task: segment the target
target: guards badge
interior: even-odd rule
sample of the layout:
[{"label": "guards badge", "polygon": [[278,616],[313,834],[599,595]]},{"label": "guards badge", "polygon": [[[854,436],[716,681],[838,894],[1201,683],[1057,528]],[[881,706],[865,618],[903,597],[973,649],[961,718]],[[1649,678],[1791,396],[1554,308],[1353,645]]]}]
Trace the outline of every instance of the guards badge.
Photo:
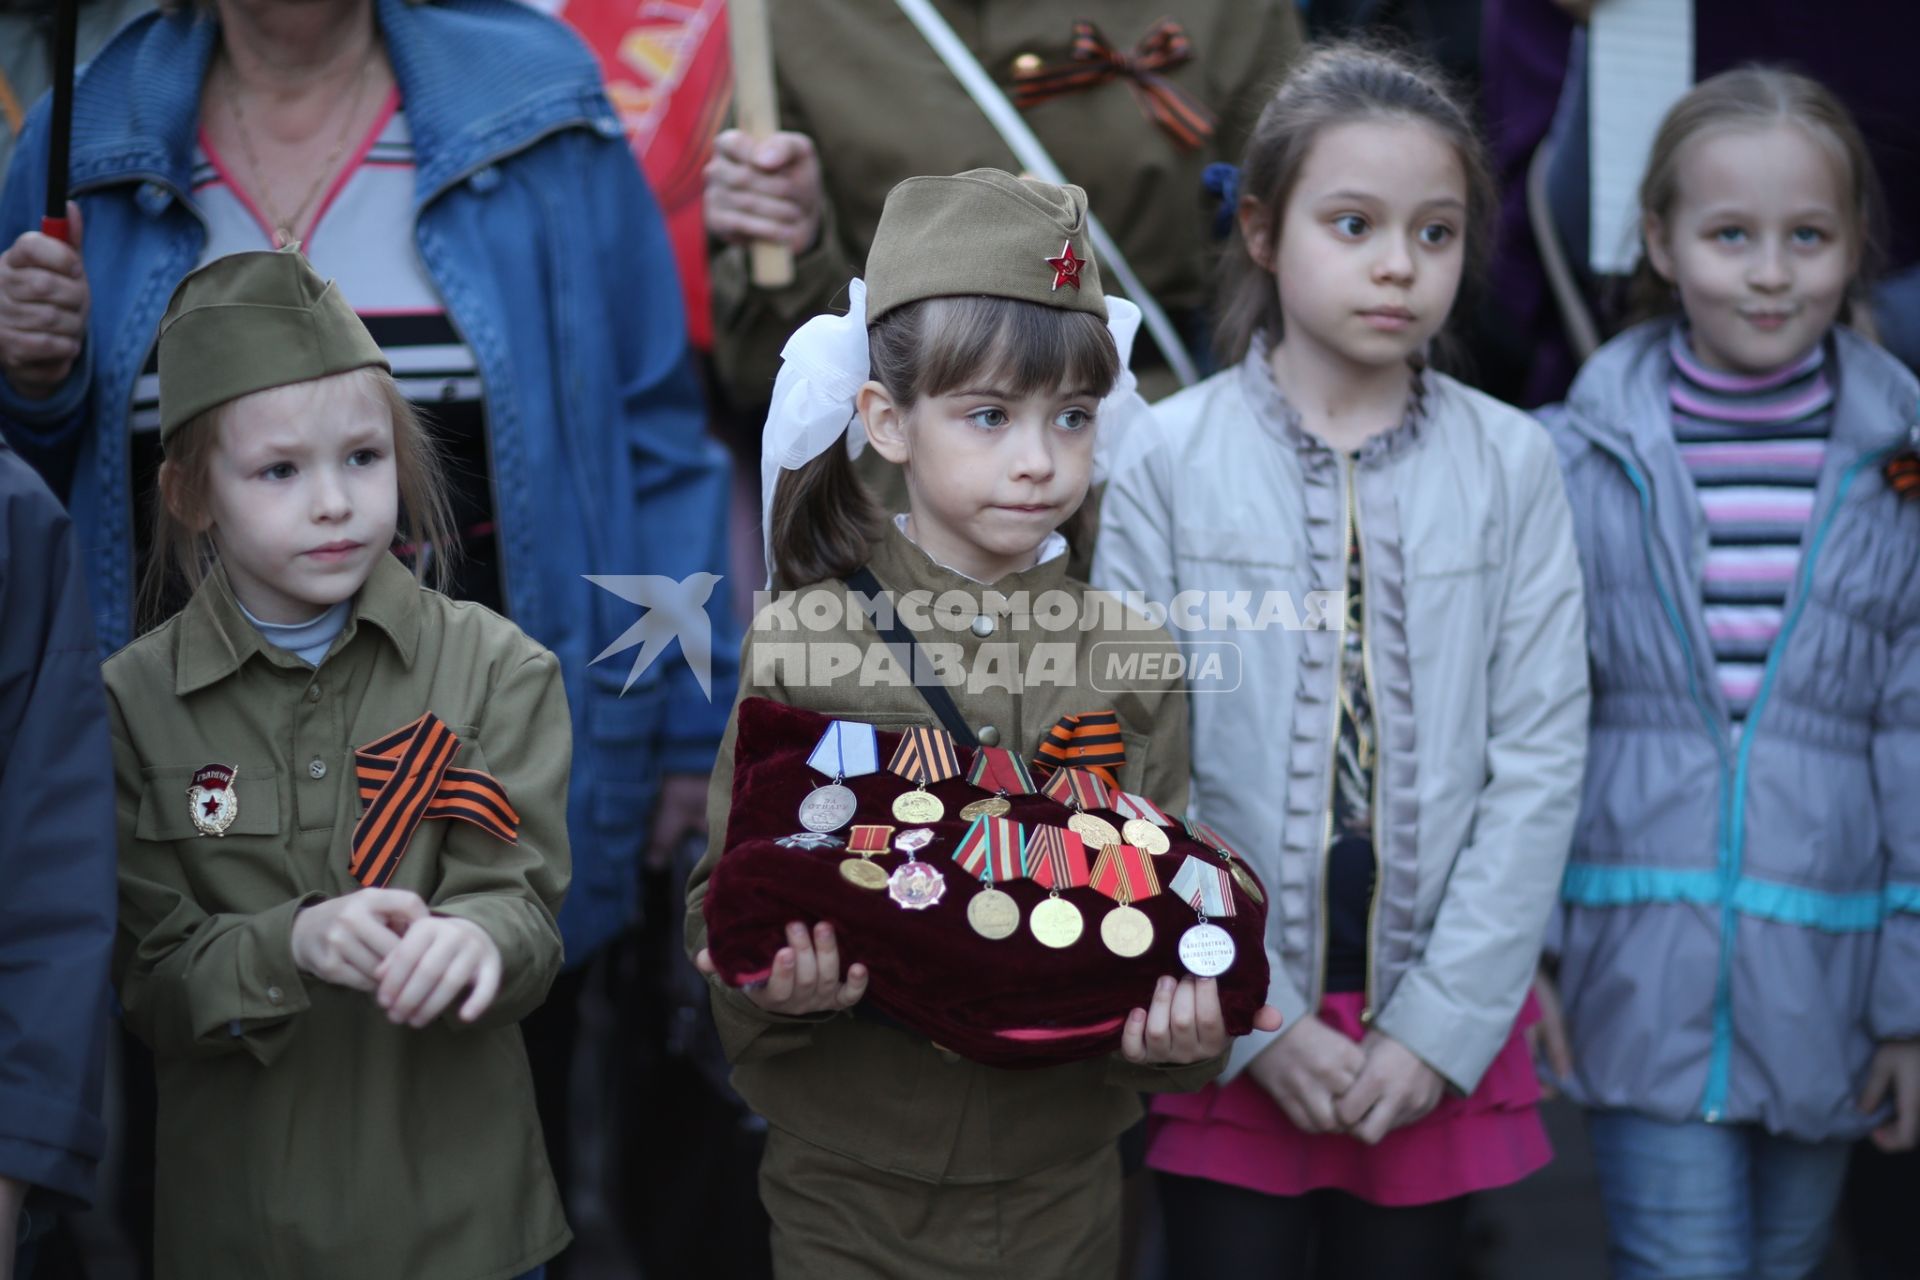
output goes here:
[{"label": "guards badge", "polygon": [[188,792],[191,817],[195,827],[202,835],[223,836],[237,817],[239,804],[235,780],[237,770],[230,766],[213,764],[201,767],[194,774]]}]

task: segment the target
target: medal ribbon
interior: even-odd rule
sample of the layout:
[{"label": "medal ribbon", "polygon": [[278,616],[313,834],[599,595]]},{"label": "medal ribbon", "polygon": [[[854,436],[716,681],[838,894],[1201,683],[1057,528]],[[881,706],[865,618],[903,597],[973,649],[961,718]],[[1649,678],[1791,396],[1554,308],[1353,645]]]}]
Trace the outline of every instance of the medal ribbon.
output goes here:
[{"label": "medal ribbon", "polygon": [[1093,888],[1125,905],[1159,894],[1161,887],[1150,856],[1142,849],[1127,844],[1115,844],[1103,849],[1093,865],[1090,882]]},{"label": "medal ribbon", "polygon": [[1033,778],[1025,762],[1010,750],[1004,748],[980,747],[967,774],[967,781],[977,788],[998,793],[1011,794],[1032,794],[1037,790]]},{"label": "medal ribbon", "polygon": [[1036,828],[1028,833],[1026,851],[1027,874],[1041,887],[1051,890],[1061,890],[1085,885],[1090,877],[1083,840],[1078,833],[1059,827],[1045,826]]},{"label": "medal ribbon", "polygon": [[1060,768],[1049,781],[1044,792],[1046,796],[1068,806],[1080,809],[1111,808],[1113,793],[1104,780],[1094,773],[1081,768]]},{"label": "medal ribbon", "polygon": [[1188,857],[1169,885],[1172,892],[1187,902],[1202,916],[1210,918],[1231,917],[1237,913],[1231,888],[1230,874],[1226,868],[1216,867],[1195,857]]},{"label": "medal ribbon", "polygon": [[875,726],[857,721],[836,720],[831,722],[808,758],[808,766],[821,774],[840,779],[861,776],[876,772],[878,768],[878,746]]},{"label": "medal ribbon", "polygon": [[877,854],[887,852],[894,827],[889,824],[853,825],[848,840],[848,848],[850,852],[862,854]]},{"label": "medal ribbon", "polygon": [[952,736],[944,730],[926,727],[914,727],[906,731],[888,766],[889,771],[909,780],[921,788],[956,776],[961,772],[957,752]]},{"label": "medal ribbon", "polygon": [[430,711],[411,724],[355,751],[356,772],[363,812],[352,835],[349,873],[365,887],[382,887],[389,882],[420,823],[428,818],[467,821],[506,843],[516,843],[520,819],[498,780],[482,771],[449,767],[461,740]]},{"label": "medal ribbon", "polygon": [[1193,818],[1187,818],[1182,821],[1188,833],[1194,840],[1229,857],[1238,858],[1238,854],[1215,830],[1205,823]]},{"label": "medal ribbon", "polygon": [[1134,793],[1121,791],[1115,793],[1111,806],[1112,810],[1129,819],[1145,820],[1161,827],[1172,827],[1177,824],[1166,812],[1149,799]]},{"label": "medal ribbon", "polygon": [[1026,832],[1006,817],[987,816],[974,820],[953,853],[954,860],[970,873],[989,884],[1017,879],[1026,875]]},{"label": "medal ribbon", "polygon": [[1075,766],[1091,770],[1109,785],[1118,788],[1117,776],[1125,761],[1125,751],[1116,712],[1109,710],[1066,715],[1051,729],[1037,751],[1034,763],[1047,770]]},{"label": "medal ribbon", "polygon": [[1217,119],[1205,105],[1161,73],[1190,61],[1193,55],[1189,37],[1178,23],[1165,17],[1150,27],[1130,53],[1124,53],[1111,44],[1091,21],[1083,19],[1074,22],[1070,62],[1014,72],[1013,100],[1023,110],[1063,94],[1090,89],[1119,77],[1125,79],[1144,115],[1188,150],[1198,149],[1215,131]]}]

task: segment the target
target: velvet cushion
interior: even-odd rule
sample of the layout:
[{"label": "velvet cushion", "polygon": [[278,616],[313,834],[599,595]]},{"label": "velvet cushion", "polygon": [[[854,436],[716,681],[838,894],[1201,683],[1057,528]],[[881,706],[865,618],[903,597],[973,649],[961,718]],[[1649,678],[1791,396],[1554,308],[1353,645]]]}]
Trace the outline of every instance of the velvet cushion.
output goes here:
[{"label": "velvet cushion", "polygon": [[[1083,915],[1085,930],[1072,946],[1059,950],[1042,945],[1027,927],[1030,913],[1048,894],[1028,878],[998,884],[1020,906],[1021,925],[1011,937],[996,941],[980,937],[967,923],[966,906],[982,885],[951,858],[968,825],[958,810],[986,794],[958,777],[929,787],[947,809],[919,858],[939,871],[947,885],[941,901],[926,910],[905,910],[885,892],[859,888],[840,875],[839,864],[852,855],[844,847],[814,850],[782,847],[775,841],[802,831],[797,809],[812,788],[825,782],[805,761],[831,721],[825,716],[752,697],[740,703],[728,843],[712,874],[704,904],[710,955],[722,979],[737,986],[764,980],[790,921],[828,921],[836,929],[843,965],[859,961],[871,970],[864,1006],[974,1061],[997,1067],[1040,1067],[1114,1052],[1129,1010],[1149,1005],[1159,976],[1187,974],[1177,955],[1180,936],[1197,923],[1195,910],[1165,889],[1187,856],[1223,866],[1223,858],[1176,827],[1165,829],[1173,848],[1152,860],[1163,892],[1135,904],[1155,926],[1150,950],[1131,960],[1113,954],[1100,942],[1099,923],[1117,903],[1088,886],[1063,893]],[[1234,885],[1235,915],[1213,921],[1233,935],[1237,957],[1217,985],[1229,1032],[1244,1035],[1267,994],[1269,974],[1264,947],[1265,906]],[[883,823],[902,829],[890,806],[910,785],[885,769],[845,781],[860,803],[852,824]],[[1065,824],[1073,811],[1040,795],[1012,797],[1010,819],[1025,827]],[[889,760],[901,734],[879,732],[879,761]],[[874,859],[889,871],[906,862],[906,855],[892,851]],[[1118,828],[1120,815],[1095,811]],[[960,749],[963,771],[973,753]]]}]

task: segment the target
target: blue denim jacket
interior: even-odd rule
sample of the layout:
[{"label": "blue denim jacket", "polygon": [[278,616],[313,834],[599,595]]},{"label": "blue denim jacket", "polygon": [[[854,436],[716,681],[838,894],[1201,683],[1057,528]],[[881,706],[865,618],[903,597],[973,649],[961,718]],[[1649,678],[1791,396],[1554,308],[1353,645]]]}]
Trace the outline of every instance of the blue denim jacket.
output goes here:
[{"label": "blue denim jacket", "polygon": [[[589,583],[583,574],[655,574],[677,579],[726,567],[727,461],[707,435],[665,226],[604,94],[594,59],[562,25],[510,0],[376,1],[376,11],[417,148],[414,239],[455,325],[473,348],[481,371],[493,461],[504,591],[513,620],[560,657],[576,732],[569,815],[575,879],[560,920],[570,963],[582,960],[614,934],[634,910],[635,868],[662,772],[707,773],[725,723],[736,675],[735,632],[719,590],[708,601],[715,632],[712,698],[671,648],[622,696],[631,658],[588,664],[640,617],[641,609]],[[92,300],[88,339],[72,376],[47,400],[24,400],[0,376],[0,431],[52,478],[72,477],[70,500],[104,650],[131,639],[134,590],[127,416],[133,389],[173,287],[199,261],[207,230],[187,197],[201,86],[217,42],[217,19],[191,8],[136,18],[108,44],[77,80],[70,170]],[[44,199],[49,114],[44,99],[29,118],[0,197],[0,245],[37,226]]]}]

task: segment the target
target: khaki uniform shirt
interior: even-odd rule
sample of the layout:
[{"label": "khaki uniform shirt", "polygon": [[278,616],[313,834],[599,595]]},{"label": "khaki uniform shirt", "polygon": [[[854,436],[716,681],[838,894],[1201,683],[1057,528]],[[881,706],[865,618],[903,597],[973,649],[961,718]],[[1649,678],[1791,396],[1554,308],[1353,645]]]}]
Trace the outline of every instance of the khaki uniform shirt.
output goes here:
[{"label": "khaki uniform shirt", "polygon": [[[846,283],[861,272],[888,191],[907,177],[987,166],[1018,173],[1022,168],[970,96],[891,0],[809,0],[769,5],[782,128],[812,137],[820,160],[825,208],[819,244],[796,260],[795,282],[777,291],[751,287],[744,248],[727,247],[713,261],[715,357],[727,399],[743,411],[768,401],[784,341],[805,319],[846,305]],[[1177,323],[1198,316],[1210,303],[1212,205],[1203,192],[1201,172],[1212,161],[1238,162],[1254,121],[1301,43],[1299,20],[1292,0],[1184,0],[1173,14],[1191,41],[1192,58],[1165,75],[1217,115],[1217,133],[1197,150],[1187,150],[1143,112],[1124,77],[1052,98],[1022,114],[1069,181],[1087,189],[1091,209],[1114,235],[1142,280]],[[1126,54],[1170,8],[1158,0],[1114,0],[1095,6],[1052,0],[934,0],[942,15],[1001,88],[1011,92],[1015,62],[1036,57],[1046,67],[1068,63],[1075,19],[1092,18],[1113,46]],[[1176,389],[1143,333],[1135,362],[1150,400]],[[1108,271],[1102,284],[1118,295],[1118,282]]]},{"label": "khaki uniform shirt", "polygon": [[[362,1280],[506,1280],[552,1256],[569,1238],[545,1155],[518,1021],[542,1002],[562,959],[555,919],[570,873],[564,816],[572,730],[555,658],[498,615],[419,587],[399,561],[384,556],[359,594],[347,625],[318,669],[268,643],[241,613],[223,573],[212,575],[180,614],[107,661],[120,849],[120,920],[114,967],[129,1027],[155,1050],[159,1087],[157,1242],[159,1275],[193,1280],[346,1277]],[[522,821],[512,846],[463,821],[423,820],[388,887],[415,891],[436,913],[473,920],[500,947],[502,988],[478,1024],[460,1024],[456,1006],[424,1030],[392,1025],[371,997],[300,972],[291,955],[291,925],[298,909],[358,888],[348,872],[351,835],[360,810],[353,752],[432,710],[461,738],[454,764],[498,778]],[[188,808],[192,775],[208,763],[235,767],[238,813],[222,837],[201,835]]]},{"label": "khaki uniform shirt", "polygon": [[[1022,1177],[1086,1154],[1116,1137],[1141,1115],[1137,1091],[1198,1088],[1220,1071],[1226,1057],[1184,1067],[1135,1066],[1116,1056],[1035,1070],[1005,1070],[974,1064],[913,1033],[848,1013],[793,1018],[769,1015],[738,991],[714,982],[713,1007],[741,1095],[771,1123],[813,1144],[892,1174],[928,1182],[977,1183]],[[900,614],[931,661],[945,648],[969,679],[949,691],[983,744],[1007,746],[1030,760],[1049,728],[1069,713],[1114,709],[1127,750],[1120,783],[1177,813],[1186,806],[1189,721],[1179,678],[1116,678],[1095,669],[1117,645],[1163,655],[1177,651],[1164,631],[1122,611],[1119,600],[1067,578],[1064,556],[986,587],[939,565],[890,524],[869,565],[885,587],[935,604],[920,627],[904,606]],[[836,580],[795,592],[762,610],[744,645],[741,692],[892,730],[941,724],[916,687],[830,674],[852,654],[883,654],[886,646]],[[690,879],[687,930],[690,951],[706,943],[702,905],[708,878],[725,845],[732,790],[737,710],[722,744],[710,793],[708,852]],[[1042,618],[1049,605],[1062,607],[1073,625],[1050,631]],[[1027,673],[1025,686],[1012,689],[993,682],[1013,672]],[[1102,622],[1082,630],[1082,616],[1096,612]]]}]

